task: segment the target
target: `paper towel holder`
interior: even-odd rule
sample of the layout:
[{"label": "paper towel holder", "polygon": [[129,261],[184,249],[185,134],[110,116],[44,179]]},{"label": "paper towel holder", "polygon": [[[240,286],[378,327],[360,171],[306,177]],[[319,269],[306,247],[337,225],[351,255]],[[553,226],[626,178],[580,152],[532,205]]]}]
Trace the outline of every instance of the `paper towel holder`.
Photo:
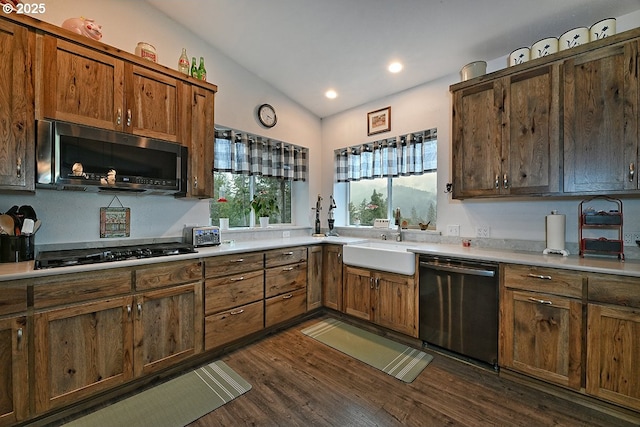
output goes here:
[{"label": "paper towel holder", "polygon": [[[553,254],[558,254],[564,256],[569,256],[569,251],[565,248],[563,243],[563,247],[562,249],[556,248],[550,248],[548,247],[542,251],[544,255]],[[548,217],[549,216],[545,217],[545,234],[549,232],[547,221],[548,223]],[[550,215],[556,215],[558,214],[557,210],[552,210]],[[549,240],[547,236],[546,241],[548,245]],[[565,217],[564,215],[560,215],[560,216]]]}]

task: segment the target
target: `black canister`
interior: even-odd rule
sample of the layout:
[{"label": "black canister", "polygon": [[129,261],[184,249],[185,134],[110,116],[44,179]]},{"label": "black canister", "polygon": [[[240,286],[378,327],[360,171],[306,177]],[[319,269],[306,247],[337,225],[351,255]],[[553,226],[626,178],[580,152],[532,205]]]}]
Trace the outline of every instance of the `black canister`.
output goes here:
[{"label": "black canister", "polygon": [[4,235],[0,235],[0,262],[3,263],[28,261],[34,259],[35,238],[35,234],[12,236],[2,234]]}]

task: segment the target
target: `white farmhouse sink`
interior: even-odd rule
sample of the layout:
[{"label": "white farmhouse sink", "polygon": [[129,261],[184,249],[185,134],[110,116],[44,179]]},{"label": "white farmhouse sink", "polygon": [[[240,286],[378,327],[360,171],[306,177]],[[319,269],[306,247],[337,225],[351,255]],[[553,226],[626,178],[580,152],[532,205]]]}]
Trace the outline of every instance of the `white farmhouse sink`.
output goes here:
[{"label": "white farmhouse sink", "polygon": [[355,266],[390,272],[406,275],[413,275],[415,272],[415,253],[407,251],[408,246],[400,243],[369,241],[366,242],[343,245],[343,263],[347,265]]}]

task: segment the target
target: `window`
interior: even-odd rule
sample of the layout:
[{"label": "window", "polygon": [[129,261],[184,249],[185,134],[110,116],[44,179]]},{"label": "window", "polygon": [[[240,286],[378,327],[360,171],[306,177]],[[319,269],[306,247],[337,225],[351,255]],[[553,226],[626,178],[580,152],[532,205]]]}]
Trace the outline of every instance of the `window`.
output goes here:
[{"label": "window", "polygon": [[217,129],[214,147],[214,197],[210,206],[212,223],[218,223],[220,218],[229,218],[229,227],[249,227],[256,223],[251,214],[251,204],[254,194],[267,193],[276,197],[279,213],[269,216],[269,223],[292,223],[291,205],[292,181],[307,181],[307,149],[302,147],[239,131]]},{"label": "window", "polygon": [[437,172],[434,171],[420,175],[391,178],[378,178],[367,180],[362,180],[349,183],[349,225],[359,225],[372,226],[375,219],[393,218],[392,211],[400,207],[403,222],[407,221],[408,225],[416,226],[421,223],[435,226],[436,222],[437,190]]},{"label": "window", "polygon": [[437,185],[437,129],[422,131],[335,151],[335,170],[337,182],[348,182],[349,194],[348,217],[349,225],[373,225],[375,219],[393,218],[393,210],[400,207],[402,222],[406,221],[408,226],[430,223],[434,226],[436,221]]},{"label": "window", "polygon": [[291,181],[277,178],[233,174],[229,172],[214,172],[214,197],[211,201],[210,208],[211,224],[218,224],[220,218],[229,218],[229,227],[250,227],[258,222],[251,220],[251,202],[253,195],[260,191],[264,191],[275,196],[278,202],[279,214],[270,216],[269,224],[291,223]]}]

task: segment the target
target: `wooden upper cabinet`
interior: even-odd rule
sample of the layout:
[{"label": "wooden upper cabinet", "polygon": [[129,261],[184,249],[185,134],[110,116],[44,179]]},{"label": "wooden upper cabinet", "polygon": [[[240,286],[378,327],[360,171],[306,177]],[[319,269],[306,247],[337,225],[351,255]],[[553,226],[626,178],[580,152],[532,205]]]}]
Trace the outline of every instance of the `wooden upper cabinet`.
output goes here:
[{"label": "wooden upper cabinet", "polygon": [[35,33],[22,26],[2,20],[0,24],[0,50],[2,57],[0,64],[0,129],[0,190],[18,190],[35,191],[35,148],[33,143],[34,137],[34,92],[32,68],[34,62],[35,42]]},{"label": "wooden upper cabinet", "polygon": [[42,84],[41,96],[42,108],[41,115],[45,118],[61,120],[111,130],[124,131],[125,116],[124,103],[124,62],[119,59],[79,45],[46,34],[43,38]]},{"label": "wooden upper cabinet", "polygon": [[183,82],[176,78],[125,61],[117,57],[105,54],[97,50],[51,36],[43,35],[42,88],[42,117],[60,120],[175,142],[180,142],[182,137],[179,122],[183,110],[190,107],[183,102],[182,91],[187,90]]},{"label": "wooden upper cabinet", "polygon": [[453,197],[458,198],[556,193],[559,189],[559,99],[559,69],[557,63],[544,66],[454,91],[453,128]]},{"label": "wooden upper cabinet", "polygon": [[[187,195],[192,197],[203,198],[213,197],[213,169],[215,132],[214,127],[214,106],[215,92],[196,86],[191,86],[191,116],[187,123],[191,123],[190,135],[188,139],[188,145],[190,156],[190,163],[188,167],[188,174],[189,182],[187,188]],[[198,155],[190,155],[195,152]]]},{"label": "wooden upper cabinet", "polygon": [[564,71],[564,191],[574,193],[603,192],[635,190],[639,187],[636,170],[638,166],[638,41],[630,41],[609,46],[568,59],[563,65]]}]

